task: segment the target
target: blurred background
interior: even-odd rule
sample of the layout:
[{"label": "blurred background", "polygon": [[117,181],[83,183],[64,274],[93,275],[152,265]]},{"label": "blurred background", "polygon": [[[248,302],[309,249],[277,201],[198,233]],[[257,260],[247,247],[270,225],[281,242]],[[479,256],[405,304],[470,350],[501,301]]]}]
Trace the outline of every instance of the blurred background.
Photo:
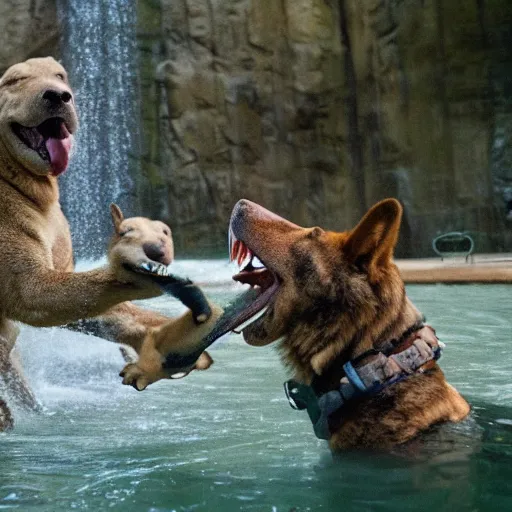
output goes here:
[{"label": "blurred background", "polygon": [[10,65],[30,57],[52,55],[64,62],[75,90],[82,123],[72,167],[62,179],[62,203],[72,227],[78,257],[95,257],[104,253],[110,230],[108,203],[117,201],[126,211],[162,219],[172,226],[179,256],[218,256],[226,254],[226,231],[230,212],[237,199],[247,197],[304,226],[316,225],[341,231],[354,225],[366,209],[382,197],[395,196],[402,202],[405,211],[398,257],[432,257],[432,238],[450,231],[465,231],[474,239],[476,252],[512,251],[512,3],[508,0],[115,0],[1,0],[0,5],[0,74]]}]

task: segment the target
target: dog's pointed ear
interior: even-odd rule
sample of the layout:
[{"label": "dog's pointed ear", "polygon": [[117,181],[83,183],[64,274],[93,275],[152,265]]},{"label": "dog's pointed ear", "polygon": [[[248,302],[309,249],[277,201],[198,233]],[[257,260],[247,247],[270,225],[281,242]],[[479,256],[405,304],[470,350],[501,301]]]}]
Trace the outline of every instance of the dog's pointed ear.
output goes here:
[{"label": "dog's pointed ear", "polygon": [[122,211],[119,206],[114,203],[113,202],[110,206],[110,210],[114,227],[117,233],[119,231],[119,227],[122,222],[124,219],[124,215]]},{"label": "dog's pointed ear", "polygon": [[398,200],[390,198],[381,201],[372,207],[365,215],[356,227],[349,233],[348,238],[345,243],[343,249],[348,259],[353,262],[361,262],[367,264],[369,268],[391,261],[398,238],[400,225],[402,214],[402,207]]}]

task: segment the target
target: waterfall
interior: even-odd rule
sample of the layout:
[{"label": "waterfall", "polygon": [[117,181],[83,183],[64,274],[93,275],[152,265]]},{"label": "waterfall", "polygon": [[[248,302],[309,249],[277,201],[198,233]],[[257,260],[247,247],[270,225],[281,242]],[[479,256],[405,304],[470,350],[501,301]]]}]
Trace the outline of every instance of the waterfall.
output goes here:
[{"label": "waterfall", "polygon": [[137,80],[136,13],[136,1],[129,0],[58,0],[59,19],[63,30],[61,43],[63,63],[69,74],[70,83],[74,89],[80,124],[75,143],[76,150],[71,160],[70,168],[60,181],[62,207],[70,223],[75,254],[79,258],[95,258],[105,253],[107,241],[112,232],[109,210],[109,203],[117,202],[126,214],[131,215],[137,210],[137,199],[133,177],[137,174],[139,162],[138,137],[139,116]]}]

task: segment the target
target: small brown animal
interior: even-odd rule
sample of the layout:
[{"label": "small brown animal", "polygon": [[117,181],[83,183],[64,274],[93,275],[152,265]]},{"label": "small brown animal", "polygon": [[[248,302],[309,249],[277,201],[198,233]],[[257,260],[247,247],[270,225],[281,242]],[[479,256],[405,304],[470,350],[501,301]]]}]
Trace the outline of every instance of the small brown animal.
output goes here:
[{"label": "small brown animal", "polygon": [[[168,322],[168,318],[136,307],[126,301],[159,296],[163,291],[147,276],[125,270],[127,265],[133,267],[142,263],[129,258],[141,258],[145,262],[158,255],[150,247],[148,255],[144,251],[123,253],[121,249],[105,268],[77,273],[73,272],[73,259],[69,227],[60,207],[57,177],[65,171],[78,124],[73,93],[69,85],[65,69],[52,57],[28,60],[10,67],[0,79],[0,342],[0,370],[11,387],[15,381],[21,404],[29,407],[36,403],[10,353],[17,336],[16,321],[36,326],[58,326],[106,313],[99,321],[116,341],[139,348],[151,330]],[[3,405],[4,414],[0,415],[0,430],[7,428],[11,423]]]},{"label": "small brown animal", "polygon": [[[194,320],[192,311],[187,311],[178,318],[168,319],[163,323],[150,328],[141,345],[137,347],[139,358],[137,362],[133,362],[129,357],[124,357],[129,364],[122,370],[123,384],[131,385],[140,391],[155,381],[165,378],[182,378],[194,370],[206,370],[213,364],[213,360],[206,351],[202,353],[194,364],[184,368],[164,368],[163,363],[167,354],[180,351],[184,346],[188,352],[209,333],[222,313],[222,309],[208,300],[210,316],[203,314]],[[171,229],[162,222],[140,217],[125,218],[120,208],[113,204],[111,210],[115,231],[110,243],[109,260],[115,264],[115,260],[126,261],[144,261],[145,256],[166,266],[173,261],[174,253]],[[104,333],[102,337],[108,337],[108,333]],[[129,278],[132,273],[127,270]]]},{"label": "small brown animal", "polygon": [[[234,208],[230,222],[231,258],[246,263],[234,279],[260,288],[261,293],[250,307],[254,322],[243,326],[243,337],[248,344],[258,346],[277,342],[284,362],[294,373],[296,381],[288,390],[290,396],[305,389],[313,396],[313,412],[309,414],[325,420],[325,435],[333,451],[355,448],[388,449],[405,442],[436,423],[462,420],[470,411],[469,405],[446,380],[436,361],[441,345],[431,328],[423,324],[423,316],[407,297],[402,279],[393,261],[393,252],[397,241],[402,212],[401,204],[396,199],[385,199],[371,208],[355,228],[345,232],[329,232],[318,227],[302,228],[248,200],[240,200]],[[247,316],[243,311],[232,322],[231,329],[238,327]],[[259,268],[255,265],[256,257],[263,263]],[[306,404],[294,404],[299,408],[305,408]]]}]

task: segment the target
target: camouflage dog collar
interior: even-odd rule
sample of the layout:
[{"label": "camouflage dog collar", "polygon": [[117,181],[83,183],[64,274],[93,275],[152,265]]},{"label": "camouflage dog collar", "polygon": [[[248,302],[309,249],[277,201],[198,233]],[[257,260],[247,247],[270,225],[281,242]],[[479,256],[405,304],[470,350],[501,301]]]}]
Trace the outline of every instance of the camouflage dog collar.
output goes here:
[{"label": "camouflage dog collar", "polygon": [[284,387],[287,398],[293,409],[300,410],[307,410],[316,436],[321,439],[329,439],[330,435],[329,426],[329,417],[344,406],[351,398],[373,395],[417,372],[420,373],[430,368],[440,357],[444,344],[439,341],[433,329],[426,324],[413,332],[388,355],[383,352],[372,351],[369,362],[358,367],[354,361],[360,361],[361,357],[343,364],[345,376],[341,379],[339,388],[317,396],[311,386],[300,383],[292,379],[285,382]]}]

